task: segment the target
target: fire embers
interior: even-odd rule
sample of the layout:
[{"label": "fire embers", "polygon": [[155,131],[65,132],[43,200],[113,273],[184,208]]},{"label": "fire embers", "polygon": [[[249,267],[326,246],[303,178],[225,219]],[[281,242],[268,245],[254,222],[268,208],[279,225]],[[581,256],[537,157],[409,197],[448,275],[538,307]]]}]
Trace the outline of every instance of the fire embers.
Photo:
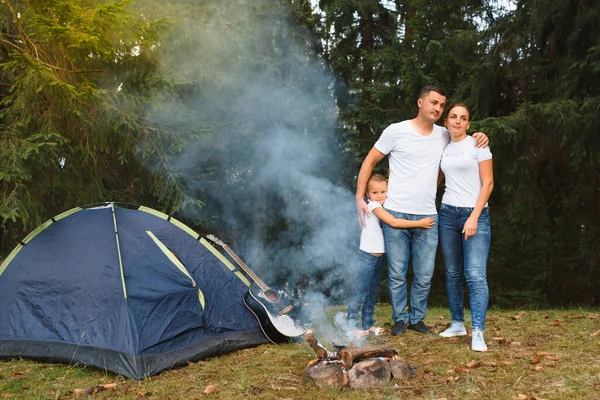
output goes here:
[{"label": "fire embers", "polygon": [[396,350],[387,348],[363,347],[352,347],[336,346],[337,351],[331,352],[320,345],[312,333],[308,332],[305,336],[307,342],[317,353],[318,358],[308,363],[307,370],[309,377],[320,387],[332,387],[339,388],[348,386],[353,389],[360,390],[369,390],[381,388],[389,383],[393,379],[406,379],[414,376],[414,371],[405,361],[398,358]]}]

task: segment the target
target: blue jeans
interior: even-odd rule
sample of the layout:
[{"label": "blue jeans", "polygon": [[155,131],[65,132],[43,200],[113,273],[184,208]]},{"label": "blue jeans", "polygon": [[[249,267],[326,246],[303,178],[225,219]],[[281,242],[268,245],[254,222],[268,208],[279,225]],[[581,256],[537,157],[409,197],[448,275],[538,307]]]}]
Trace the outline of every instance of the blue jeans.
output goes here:
[{"label": "blue jeans", "polygon": [[[427,217],[434,218],[436,225],[431,229],[421,228],[399,229],[393,228],[382,222],[388,266],[388,286],[390,299],[393,311],[392,316],[394,323],[402,321],[414,324],[426,318],[427,300],[431,285],[431,280],[433,276],[438,239],[437,222],[438,218],[437,214],[429,215],[422,215],[408,214],[385,209],[395,217],[410,220],[417,220]],[[407,300],[407,275],[409,259],[412,261],[413,277],[410,289],[410,308],[408,314],[406,310]]]},{"label": "blue jeans", "polygon": [[446,286],[452,321],[464,322],[463,300],[464,296],[463,273],[469,289],[469,296],[472,318],[472,329],[483,331],[484,328],[489,296],[486,273],[486,269],[491,237],[489,209],[485,207],[479,216],[476,234],[465,241],[462,229],[474,208],[456,207],[441,203],[439,214],[440,221],[439,226],[440,243],[445,265]]},{"label": "blue jeans", "polygon": [[358,257],[358,268],[356,276],[355,288],[348,305],[347,322],[353,328],[357,328],[358,314],[362,304],[362,329],[366,330],[374,325],[374,320],[373,315],[376,302],[376,297],[379,285],[383,256],[376,256],[360,250]]}]

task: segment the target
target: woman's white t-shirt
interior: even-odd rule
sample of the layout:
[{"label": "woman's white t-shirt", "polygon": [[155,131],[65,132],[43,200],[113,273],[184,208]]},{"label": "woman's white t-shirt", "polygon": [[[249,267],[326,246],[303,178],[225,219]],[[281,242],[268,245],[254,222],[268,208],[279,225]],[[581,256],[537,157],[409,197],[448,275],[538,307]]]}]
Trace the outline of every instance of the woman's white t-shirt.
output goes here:
[{"label": "woman's white t-shirt", "polygon": [[467,136],[462,140],[458,142],[449,142],[446,146],[442,154],[441,163],[441,169],[445,176],[445,191],[442,200],[443,203],[457,207],[475,207],[482,185],[479,168],[479,163],[483,161],[492,159],[492,155],[489,147],[481,148],[474,147],[475,141],[471,136]]},{"label": "woman's white t-shirt", "polygon": [[360,246],[359,245],[360,250],[370,253],[384,253],[385,250],[383,234],[379,218],[373,213],[374,209],[382,206],[376,202],[368,202],[369,215],[365,219],[366,226],[362,229],[361,233]]}]

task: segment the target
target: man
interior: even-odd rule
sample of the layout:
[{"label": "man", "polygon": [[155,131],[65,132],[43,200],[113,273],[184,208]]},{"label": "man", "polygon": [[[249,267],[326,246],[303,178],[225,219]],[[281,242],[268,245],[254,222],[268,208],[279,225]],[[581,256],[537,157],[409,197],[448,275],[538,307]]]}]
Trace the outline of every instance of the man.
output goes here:
[{"label": "man", "polygon": [[[384,131],[363,162],[357,179],[356,200],[360,224],[364,226],[365,213],[369,213],[364,197],[367,182],[375,165],[389,154],[390,175],[387,198],[383,207],[397,218],[416,220],[429,217],[434,218],[436,225],[438,220],[435,203],[441,155],[444,148],[449,141],[449,135],[446,129],[434,124],[442,115],[446,100],[445,92],[441,87],[426,86],[421,91],[418,101],[418,113],[415,118],[390,125]],[[427,335],[431,333],[424,323],[427,305],[427,301],[434,269],[438,237],[437,226],[433,229],[412,228],[404,229],[396,229],[384,223],[383,228],[386,255],[388,263],[388,287],[393,310],[392,317],[394,324],[391,335],[398,335],[405,332],[408,328]],[[410,309],[406,312],[407,298],[407,274],[409,258],[412,262],[413,279],[410,291]],[[473,135],[478,147],[485,147],[489,141],[485,134],[478,132]]]}]

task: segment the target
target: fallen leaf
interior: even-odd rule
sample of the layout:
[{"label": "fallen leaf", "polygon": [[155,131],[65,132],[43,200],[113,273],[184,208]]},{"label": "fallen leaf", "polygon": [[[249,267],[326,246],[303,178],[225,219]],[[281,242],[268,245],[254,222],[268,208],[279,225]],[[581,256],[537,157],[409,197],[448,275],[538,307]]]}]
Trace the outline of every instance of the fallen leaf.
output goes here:
[{"label": "fallen leaf", "polygon": [[506,341],[507,340],[502,337],[496,336],[498,337],[493,337],[492,340],[499,343],[505,343]]},{"label": "fallen leaf", "polygon": [[81,395],[91,395],[99,391],[103,390],[104,389],[99,389],[99,387],[95,386],[94,387],[90,387],[85,389],[75,389],[74,388],[73,393],[77,395],[83,394]]},{"label": "fallen leaf", "polygon": [[546,355],[545,357],[547,360],[554,361],[558,361],[562,358],[559,356]]},{"label": "fallen leaf", "polygon": [[515,346],[521,346],[521,342],[513,341],[515,342],[511,342],[510,345]]},{"label": "fallen leaf", "polygon": [[251,385],[250,384],[249,389],[250,391],[256,395],[260,394],[262,390],[261,388]]},{"label": "fallen leaf", "polygon": [[540,363],[541,359],[541,357],[537,356],[536,356],[531,360],[531,364],[535,364],[533,365]]},{"label": "fallen leaf", "polygon": [[149,391],[138,391],[136,395],[138,399],[142,399],[148,397],[149,397],[153,394]]},{"label": "fallen leaf", "polygon": [[529,400],[530,398],[530,396],[524,394],[520,394],[515,398],[518,400]]},{"label": "fallen leaf", "polygon": [[600,319],[600,314],[598,314],[590,313],[586,315],[586,318],[593,319]]},{"label": "fallen leaf", "polygon": [[460,380],[460,376],[451,376],[446,379],[447,382],[454,382],[458,380],[459,378]]},{"label": "fallen leaf", "polygon": [[480,361],[479,364],[479,366],[489,366],[494,367],[498,365],[494,362],[488,361]]},{"label": "fallen leaf", "polygon": [[511,318],[514,320],[516,320],[521,318],[521,316],[525,315],[525,312],[519,312],[519,313]]},{"label": "fallen leaf", "polygon": [[538,351],[537,353],[536,351],[536,356],[539,356],[540,357],[549,355],[550,353],[543,351]]},{"label": "fallen leaf", "polygon": [[513,365],[513,362],[507,361],[502,361],[501,360],[500,365],[506,366]]},{"label": "fallen leaf", "polygon": [[446,371],[446,374],[451,374],[455,372],[455,371],[454,369],[450,369]]},{"label": "fallen leaf", "polygon": [[469,368],[474,368],[484,366],[494,366],[498,365],[494,362],[484,361],[472,361],[468,363],[465,365]]},{"label": "fallen leaf", "polygon": [[117,387],[117,384],[115,383],[109,383],[101,385],[100,385],[102,388],[107,389],[113,389]]},{"label": "fallen leaf", "polygon": [[560,321],[557,320],[552,322],[548,325],[553,326],[559,326],[561,324]]},{"label": "fallen leaf", "polygon": [[600,330],[599,330],[595,332],[590,335],[590,336],[594,337],[599,335],[600,334]]},{"label": "fallen leaf", "polygon": [[469,369],[465,368],[455,368],[455,371],[461,373],[469,373],[470,371]]},{"label": "fallen leaf", "polygon": [[538,366],[533,367],[534,370],[538,372],[540,372],[544,370],[544,367],[538,365]]},{"label": "fallen leaf", "polygon": [[213,393],[215,390],[215,386],[213,385],[209,385],[203,390],[203,394],[204,394],[208,395]]}]

